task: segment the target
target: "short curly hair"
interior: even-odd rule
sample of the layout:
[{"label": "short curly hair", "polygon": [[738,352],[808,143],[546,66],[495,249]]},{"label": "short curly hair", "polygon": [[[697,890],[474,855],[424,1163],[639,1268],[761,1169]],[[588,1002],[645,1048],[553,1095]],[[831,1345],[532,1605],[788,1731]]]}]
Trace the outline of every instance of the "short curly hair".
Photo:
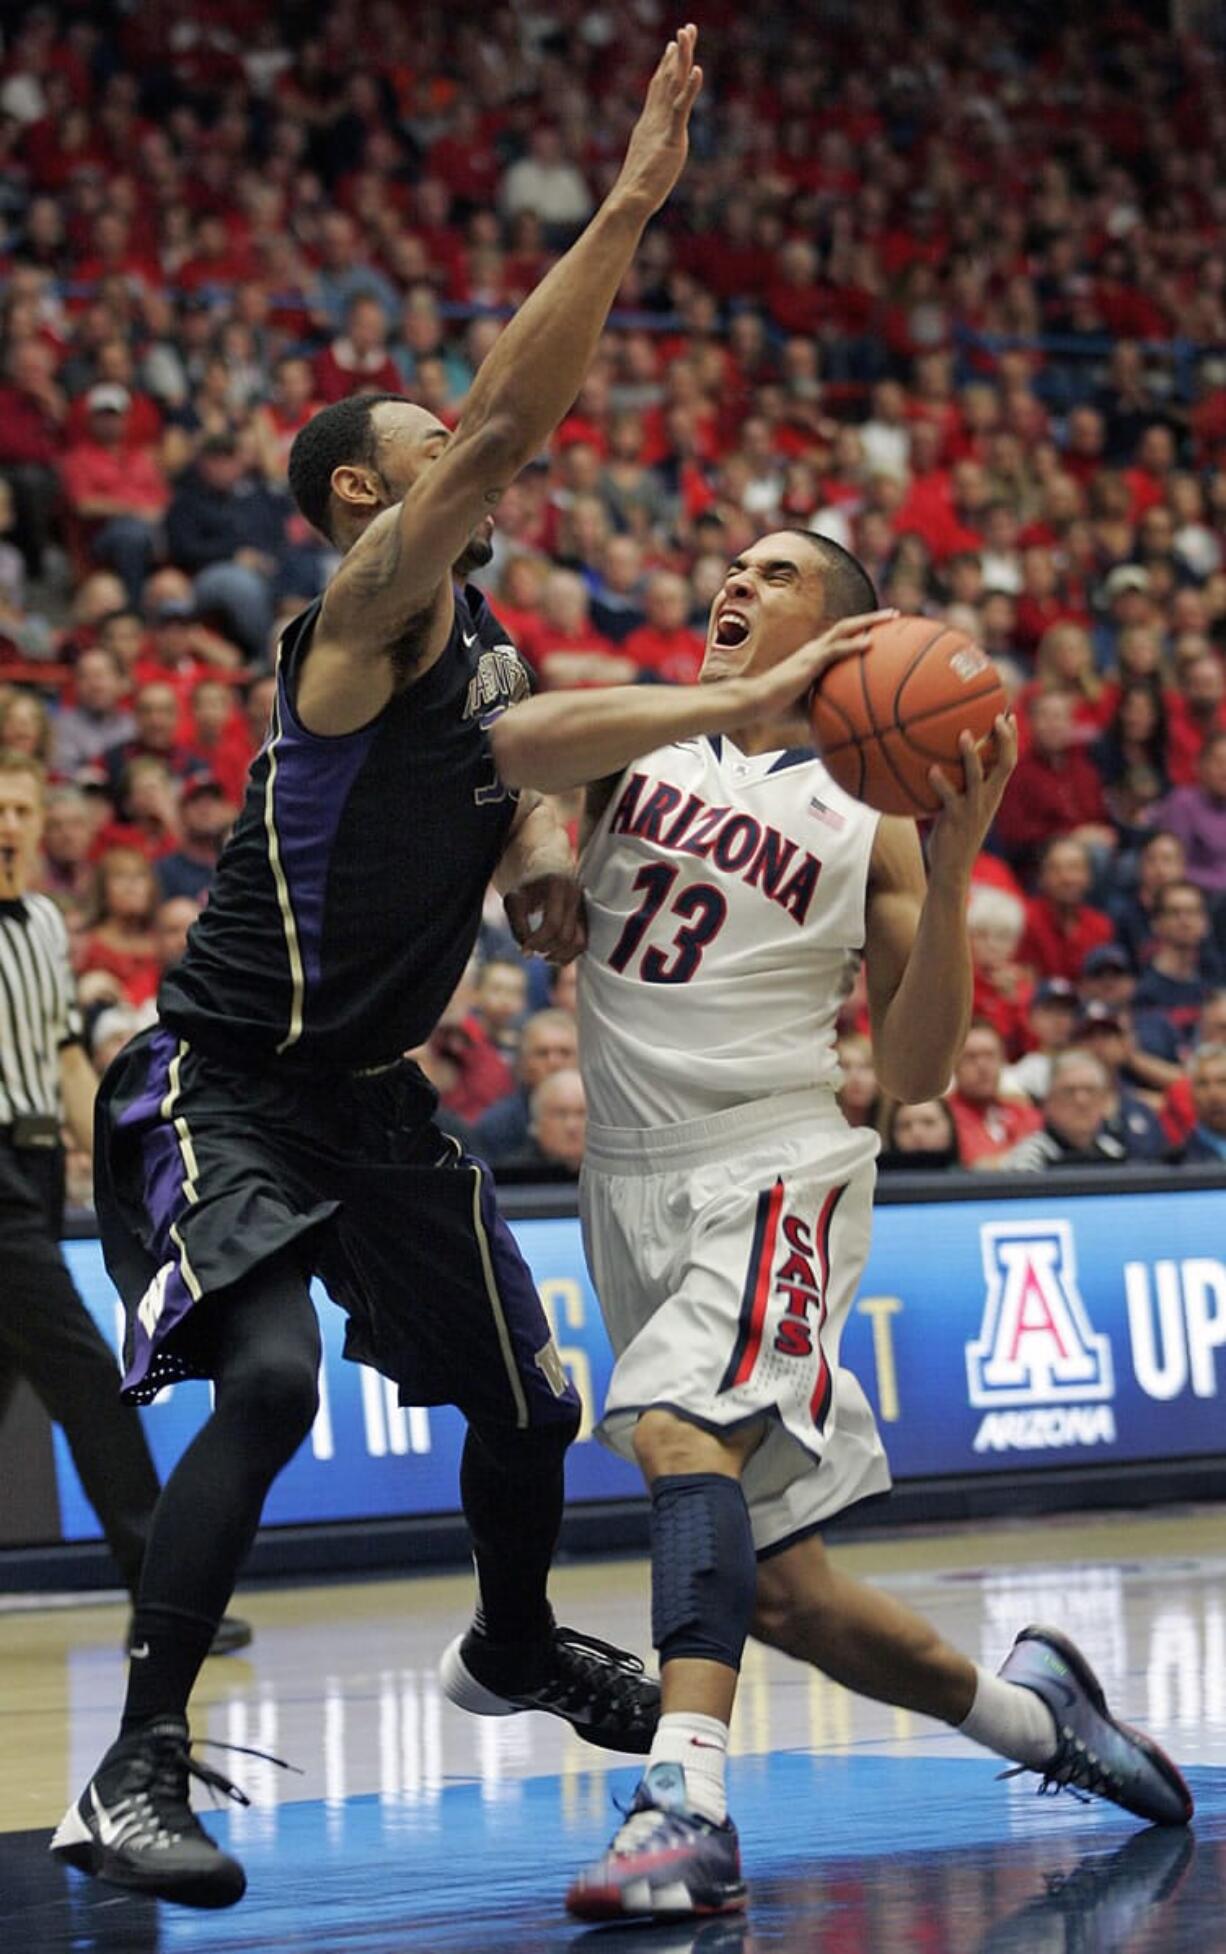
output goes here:
[{"label": "short curly hair", "polygon": [[346,464],[373,465],[377,443],[372,410],[383,402],[402,401],[402,395],[386,392],[353,395],[320,410],[299,430],[291,449],[288,467],[289,487],[299,510],[312,526],[333,542],[331,481],[335,469]]}]

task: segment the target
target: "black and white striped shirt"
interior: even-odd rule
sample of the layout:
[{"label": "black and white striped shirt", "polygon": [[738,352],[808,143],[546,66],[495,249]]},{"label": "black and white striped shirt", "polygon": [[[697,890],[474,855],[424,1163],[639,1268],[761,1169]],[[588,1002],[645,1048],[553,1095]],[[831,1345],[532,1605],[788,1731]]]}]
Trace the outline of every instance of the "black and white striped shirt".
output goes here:
[{"label": "black and white striped shirt", "polygon": [[68,933],[61,912],[48,896],[33,893],[16,902],[0,902],[0,1127],[25,1114],[60,1117],[59,1057],[63,1047],[81,1038],[81,1018],[75,1002],[75,983],[70,963]]}]

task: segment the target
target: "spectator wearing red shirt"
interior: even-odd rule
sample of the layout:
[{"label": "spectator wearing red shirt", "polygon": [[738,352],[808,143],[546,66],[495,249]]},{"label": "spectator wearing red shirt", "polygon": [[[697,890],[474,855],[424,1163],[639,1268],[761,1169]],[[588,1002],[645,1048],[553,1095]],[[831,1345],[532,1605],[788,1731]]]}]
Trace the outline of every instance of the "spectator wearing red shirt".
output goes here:
[{"label": "spectator wearing red shirt", "polygon": [[141,853],[126,847],[111,847],[103,855],[99,864],[100,919],[89,933],[81,965],[82,972],[102,970],[117,978],[126,1002],[136,1007],[149,1002],[155,996],[161,974],[152,924],[159,896],[152,868]]},{"label": "spectator wearing red shirt", "polygon": [[53,350],[43,338],[33,335],[14,342],[7,358],[4,384],[0,386],[0,465],[12,491],[16,515],[14,539],[21,551],[28,576],[35,578],[41,574],[43,552],[52,537],[53,516],[61,493],[57,467],[63,444],[62,428],[68,406],[55,378],[56,359]]},{"label": "spectator wearing red shirt", "polygon": [[346,331],[337,337],[317,356],[313,369],[316,394],[322,403],[331,404],[357,392],[401,393],[403,385],[399,370],[388,350],[388,323],[381,301],[370,295],[361,295],[353,299],[346,311]]},{"label": "spectator wearing red shirt", "polygon": [[976,1170],[993,1169],[1013,1146],[1042,1125],[1042,1116],[1028,1100],[1004,1098],[1000,1091],[1005,1052],[999,1034],[991,1024],[973,1021],[954,1071],[954,1088],[946,1098],[957,1130],[962,1165]]},{"label": "spectator wearing red shirt", "polygon": [[1145,429],[1138,445],[1135,465],[1125,471],[1124,478],[1131,494],[1133,522],[1137,522],[1149,509],[1164,504],[1170,477],[1176,465],[1177,456],[1174,437],[1169,427],[1161,423],[1154,423]]},{"label": "spectator wearing red shirt", "polygon": [[178,786],[163,760],[141,753],[121,769],[112,793],[113,816],[95,830],[90,853],[96,862],[112,847],[124,847],[154,863],[177,848],[181,838]]},{"label": "spectator wearing red shirt", "polygon": [[70,448],[89,436],[89,396],[95,386],[108,385],[121,387],[128,395],[129,403],[125,420],[124,439],[129,446],[137,448],[153,447],[162,433],[162,414],[153,396],[138,390],[132,353],[126,341],[118,338],[106,338],[97,346],[89,385],[70,405],[64,427],[65,444]]},{"label": "spectator wearing red shirt", "polygon": [[1089,951],[1114,940],[1114,929],[1110,917],[1085,902],[1093,878],[1089,848],[1072,836],[1051,839],[1044,850],[1038,874],[1038,893],[1027,902],[1027,925],[1018,951],[1019,961],[1035,971],[1041,978],[1061,978],[1074,985],[1081,979],[1083,962]]},{"label": "spectator wearing red shirt", "polygon": [[175,688],[164,681],[143,685],[134,696],[133,709],[136,726],[136,738],[107,750],[103,757],[109,791],[116,796],[123,772],[135,759],[152,758],[164,765],[172,778],[181,782],[191,775],[206,772],[205,764],[178,739],[180,704]]},{"label": "spectator wearing red shirt", "polygon": [[87,397],[89,435],[65,453],[61,471],[65,494],[93,557],[119,573],[133,605],[139,602],[142,585],[152,565],[159,538],[159,523],[170,499],[167,484],[159,464],[149,451],[126,445],[126,420],[130,397],[123,387],[105,383],[91,388]]},{"label": "spectator wearing red shirt", "polygon": [[[299,354],[287,354],[276,362],[270,400],[256,407],[252,419],[252,428],[259,467],[271,488],[284,488],[287,482],[289,453],[296,435],[323,403],[316,396],[314,372],[311,361]],[[402,384],[398,373],[395,391],[402,391]]]},{"label": "spectator wearing red shirt", "polygon": [[1054,552],[1046,544],[1033,544],[1022,551],[1022,590],[1018,597],[1015,617],[1014,634],[1017,650],[1028,656],[1035,654],[1042,638],[1054,626],[1067,619],[1083,624],[1087,622],[1085,608],[1062,589]]},{"label": "spectator wearing red shirt", "polygon": [[256,750],[245,716],[236,702],[233,685],[228,680],[206,675],[197,681],[191,693],[189,746],[219,784],[225,799],[235,807],[241,807],[245,797],[247,773]]},{"label": "spectator wearing red shirt", "polygon": [[967,924],[972,958],[973,980],[972,1016],[992,1026],[1000,1035],[1007,1057],[1016,1061],[1029,1044],[1027,1014],[1033,988],[1031,978],[1015,958],[1027,919],[1024,901],[1002,888],[975,881],[968,897]]},{"label": "spectator wearing red shirt", "polygon": [[689,586],[684,578],[671,572],[658,571],[649,578],[645,594],[646,622],[627,636],[620,648],[640,671],[664,682],[676,684],[691,684],[695,682],[704,657],[705,645],[703,636],[688,625],[690,601]]},{"label": "spectator wearing red shirt", "polygon": [[536,671],[545,689],[616,684],[636,678],[637,670],[631,659],[618,650],[591,625],[588,612],[588,589],[582,577],[572,571],[554,570],[546,578],[542,592],[539,624],[523,633],[520,649]]},{"label": "spectator wearing red shirt", "polygon": [[1052,838],[1073,833],[1090,842],[1115,844],[1100,777],[1084,749],[1078,747],[1073,701],[1065,691],[1048,691],[1034,701],[1030,714],[1031,749],[1020,759],[1006,789],[994,830],[1003,853],[1018,872],[1027,872]]},{"label": "spectator wearing red shirt", "polygon": [[194,688],[207,669],[193,654],[193,635],[197,620],[196,608],[191,599],[169,597],[151,607],[147,640],[131,671],[132,685],[137,689],[150,685],[167,684],[173,689],[180,704],[178,736],[185,744],[190,740],[191,727],[189,707]]},{"label": "spectator wearing red shirt", "polygon": [[1175,788],[1191,787],[1196,783],[1202,755],[1208,741],[1226,730],[1226,675],[1221,656],[1205,639],[1205,652],[1180,663],[1178,668],[1179,690],[1173,694],[1168,726],[1168,772]]}]

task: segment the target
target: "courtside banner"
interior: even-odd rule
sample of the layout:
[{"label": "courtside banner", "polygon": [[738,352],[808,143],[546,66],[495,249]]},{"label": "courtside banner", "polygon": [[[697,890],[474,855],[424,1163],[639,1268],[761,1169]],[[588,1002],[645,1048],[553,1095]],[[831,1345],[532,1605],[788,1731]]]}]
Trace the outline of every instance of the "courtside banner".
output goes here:
[{"label": "courtside banner", "polygon": [[[1167,1460],[1226,1451],[1226,1193],[1218,1189],[1068,1196],[1053,1184],[1040,1198],[932,1201],[878,1207],[869,1266],[843,1340],[842,1360],[858,1375],[875,1407],[897,1481],[1097,1463]],[[325,1341],[320,1412],[310,1439],[272,1488],[266,1526],[455,1511],[463,1424],[451,1409],[400,1410],[392,1386],[341,1359],[343,1316],[318,1292]],[[611,1358],[584,1263],[577,1220],[515,1221],[513,1230],[536,1276],[564,1363],[585,1400],[585,1428],[568,1461],[569,1494],[575,1502],[637,1495],[638,1475],[589,1437],[608,1380]],[[174,1386],[142,1413],[159,1470],[166,1474],[208,1412],[207,1385]],[[119,1349],[121,1315],[95,1240],[64,1243],[73,1276],[105,1336]],[[58,1427],[55,1442],[65,1538],[98,1536]]]}]

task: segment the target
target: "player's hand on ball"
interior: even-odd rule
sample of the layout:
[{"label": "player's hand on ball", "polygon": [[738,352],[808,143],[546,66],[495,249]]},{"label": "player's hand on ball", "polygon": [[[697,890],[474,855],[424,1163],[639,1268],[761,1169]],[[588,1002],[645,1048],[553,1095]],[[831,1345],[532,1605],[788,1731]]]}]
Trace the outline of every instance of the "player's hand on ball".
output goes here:
[{"label": "player's hand on ball", "polygon": [[698,28],[686,24],[668,44],[649,85],[644,106],[630,138],[625,158],[613,194],[630,198],[652,214],[665,202],[683,169],[688,152],[688,127],[690,115],[702,85],[702,70],[693,62]]},{"label": "player's hand on ball", "polygon": [[801,710],[824,671],[837,660],[868,650],[873,627],[900,615],[895,609],[885,609],[840,620],[822,635],[805,643],[777,666],[743,681],[747,692],[748,718],[768,720]]},{"label": "player's hand on ball", "polygon": [[570,875],[551,873],[532,879],[506,895],[504,904],[509,923],[521,948],[560,964],[570,962],[584,950],[587,940],[586,919],[581,885]]},{"label": "player's hand on ball", "polygon": [[963,733],[959,743],[965,783],[960,791],[941,767],[934,766],[927,776],[943,807],[935,822],[929,846],[929,870],[934,876],[946,872],[964,874],[970,869],[998,810],[1009,778],[1016,764],[1018,753],[1017,723],[1011,714],[996,717],[986,768],[984,758],[970,733]]}]

